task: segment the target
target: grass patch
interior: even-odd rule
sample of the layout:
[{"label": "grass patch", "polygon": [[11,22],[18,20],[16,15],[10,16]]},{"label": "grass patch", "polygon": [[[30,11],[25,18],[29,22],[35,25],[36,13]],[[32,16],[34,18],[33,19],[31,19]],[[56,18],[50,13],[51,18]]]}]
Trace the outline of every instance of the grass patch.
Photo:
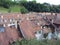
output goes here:
[{"label": "grass patch", "polygon": [[5,7],[0,7],[0,12],[4,13],[9,11],[7,10],[9,9],[3,8]]},{"label": "grass patch", "polygon": [[11,9],[11,12],[20,12],[20,6],[13,6],[9,9]]},{"label": "grass patch", "polygon": [[0,7],[0,12],[4,13],[8,13],[10,9],[10,12],[20,12],[20,6],[13,6],[8,9],[4,8],[5,7]]},{"label": "grass patch", "polygon": [[10,45],[60,45],[60,40],[43,40],[39,41],[34,39],[30,40],[28,40],[22,39],[21,41],[17,41],[13,44]]}]

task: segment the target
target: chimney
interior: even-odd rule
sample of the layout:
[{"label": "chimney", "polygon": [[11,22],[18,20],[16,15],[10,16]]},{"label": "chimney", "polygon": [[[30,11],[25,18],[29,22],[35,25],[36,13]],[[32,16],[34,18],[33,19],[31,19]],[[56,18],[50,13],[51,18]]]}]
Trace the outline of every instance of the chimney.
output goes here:
[{"label": "chimney", "polygon": [[40,23],[37,23],[38,26],[40,26]]},{"label": "chimney", "polygon": [[53,15],[53,12],[51,12],[51,15]]},{"label": "chimney", "polygon": [[41,26],[41,29],[43,29],[43,26]]},{"label": "chimney", "polygon": [[3,16],[0,17],[3,19]]},{"label": "chimney", "polygon": [[17,29],[17,21],[15,19],[15,26]]},{"label": "chimney", "polygon": [[55,13],[55,17],[54,17],[56,21],[57,16],[57,13]]},{"label": "chimney", "polygon": [[27,17],[26,20],[29,20],[29,17]]},{"label": "chimney", "polygon": [[4,27],[7,27],[5,26],[7,25],[3,24]]},{"label": "chimney", "polygon": [[52,24],[54,22],[53,18],[52,20]]},{"label": "chimney", "polygon": [[50,22],[53,23],[54,21],[54,19],[50,19]]},{"label": "chimney", "polygon": [[18,18],[21,16],[17,15]]}]

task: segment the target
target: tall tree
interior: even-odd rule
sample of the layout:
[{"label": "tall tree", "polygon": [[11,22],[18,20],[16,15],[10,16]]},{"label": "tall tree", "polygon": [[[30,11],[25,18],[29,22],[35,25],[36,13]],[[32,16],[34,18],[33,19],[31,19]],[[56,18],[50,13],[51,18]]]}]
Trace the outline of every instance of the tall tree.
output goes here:
[{"label": "tall tree", "polygon": [[32,1],[36,3],[36,0],[32,0]]},{"label": "tall tree", "polygon": [[19,0],[22,1],[27,2],[27,0]]}]

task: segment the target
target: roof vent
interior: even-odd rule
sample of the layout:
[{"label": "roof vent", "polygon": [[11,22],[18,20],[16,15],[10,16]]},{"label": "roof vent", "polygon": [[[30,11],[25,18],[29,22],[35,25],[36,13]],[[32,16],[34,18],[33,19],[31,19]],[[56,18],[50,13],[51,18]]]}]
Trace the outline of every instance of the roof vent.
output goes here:
[{"label": "roof vent", "polygon": [[3,16],[0,17],[3,19]]}]

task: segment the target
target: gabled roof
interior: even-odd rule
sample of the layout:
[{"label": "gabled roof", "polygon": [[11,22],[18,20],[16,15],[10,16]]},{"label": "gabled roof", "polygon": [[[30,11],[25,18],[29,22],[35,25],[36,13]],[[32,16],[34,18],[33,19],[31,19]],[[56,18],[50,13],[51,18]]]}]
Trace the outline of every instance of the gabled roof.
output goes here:
[{"label": "gabled roof", "polygon": [[[23,21],[21,21],[21,23],[19,24],[20,25],[20,30],[21,30],[22,34],[25,39],[32,39],[35,38],[35,32],[39,31],[39,30],[42,30],[41,26],[43,25],[44,23],[47,24],[46,22],[40,19],[39,21],[41,21],[41,22],[39,22],[40,25],[37,24],[38,22],[35,22],[35,21],[30,21],[30,20],[23,20]],[[45,31],[44,33],[47,33],[48,32],[48,29],[46,28],[44,30]],[[40,23],[41,23],[41,24]]]},{"label": "gabled roof", "polygon": [[24,36],[24,38],[28,39],[33,38],[35,38],[34,35],[35,37],[34,32],[40,30],[41,28],[39,26],[33,27],[32,23],[30,21],[26,20],[25,20],[21,22],[20,25],[21,30]]},{"label": "gabled roof", "polygon": [[15,40],[19,39],[21,37],[19,37],[17,29],[15,28],[6,27],[4,32],[0,32],[0,45],[8,45],[10,43],[8,42],[13,42]]}]

